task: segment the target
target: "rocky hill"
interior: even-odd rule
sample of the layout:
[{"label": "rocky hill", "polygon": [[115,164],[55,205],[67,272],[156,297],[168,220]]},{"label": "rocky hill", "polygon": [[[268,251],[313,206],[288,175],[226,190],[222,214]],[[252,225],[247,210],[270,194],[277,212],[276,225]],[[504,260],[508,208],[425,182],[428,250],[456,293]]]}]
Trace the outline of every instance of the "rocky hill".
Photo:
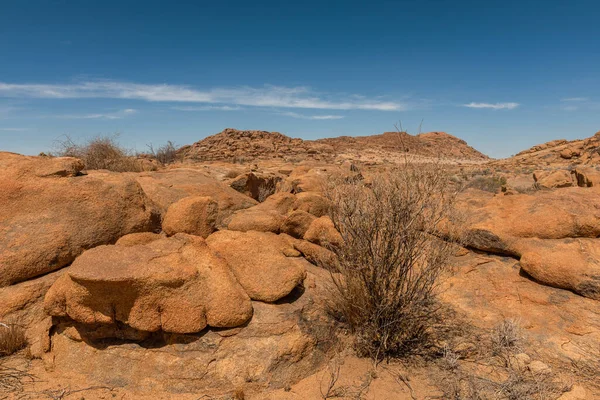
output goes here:
[{"label": "rocky hill", "polygon": [[426,156],[470,160],[487,160],[488,157],[467,144],[467,142],[444,132],[432,132],[415,135],[411,135],[405,132],[387,132],[377,135],[354,137],[345,136],[334,138],[317,140],[316,143],[322,143],[332,146],[336,152],[352,150],[377,149],[388,151],[413,154]]},{"label": "rocky hill", "polygon": [[331,161],[342,154],[355,152],[374,151],[380,151],[386,153],[405,154],[466,160],[487,161],[488,157],[468,145],[465,141],[443,132],[433,132],[416,135],[411,135],[404,132],[387,132],[380,135],[357,137],[346,136],[316,140],[312,141],[292,138],[277,132],[255,131],[243,131],[229,128],[217,134],[210,136],[191,145],[182,147],[179,151],[188,159],[200,161],[226,160],[231,161],[247,161],[255,159],[294,158],[299,160],[308,159],[324,161]]},{"label": "rocky hill", "polygon": [[497,161],[501,164],[516,164],[526,166],[557,166],[580,165],[596,165],[600,164],[600,131],[593,136],[585,139],[569,141],[562,139],[555,140],[534,146],[529,149],[522,151],[510,158]]}]

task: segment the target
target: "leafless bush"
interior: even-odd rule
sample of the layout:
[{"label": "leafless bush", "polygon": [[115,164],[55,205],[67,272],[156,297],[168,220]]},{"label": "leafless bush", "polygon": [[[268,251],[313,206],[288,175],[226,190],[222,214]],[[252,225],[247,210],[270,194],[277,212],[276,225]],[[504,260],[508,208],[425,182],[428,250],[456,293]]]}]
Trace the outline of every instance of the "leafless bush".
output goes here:
[{"label": "leafless bush", "polygon": [[155,150],[152,144],[147,145],[149,152],[150,156],[151,156],[164,165],[174,163],[177,159],[177,150],[178,152],[176,145],[172,141],[168,141],[167,143],[159,147]]},{"label": "leafless bush", "polygon": [[333,307],[356,334],[356,347],[359,353],[377,359],[418,352],[420,346],[426,344],[433,324],[437,317],[436,292],[440,276],[447,266],[447,260],[452,250],[452,244],[439,239],[443,226],[452,213],[455,193],[450,190],[450,181],[440,166],[435,164],[414,166],[407,163],[403,168],[397,168],[374,177],[368,186],[362,180],[346,181],[333,181],[326,193],[332,205],[330,217],[343,239],[343,245],[329,247],[338,257],[337,268],[340,274],[333,274],[335,289],[332,294]]},{"label": "leafless bush", "polygon": [[514,352],[520,349],[520,343],[522,339],[522,334],[520,325],[518,321],[513,319],[505,319],[493,328],[491,336],[493,354],[502,354]]},{"label": "leafless bush", "polygon": [[27,341],[24,329],[20,325],[14,324],[10,324],[0,323],[0,356],[4,356],[12,354],[22,349],[27,346]]},{"label": "leafless bush", "polygon": [[86,169],[92,170],[105,169],[116,172],[139,172],[143,171],[142,164],[128,151],[119,146],[116,140],[116,136],[111,137],[105,136],[104,137],[98,136],[82,144],[78,144],[70,136],[64,136],[63,138],[56,141],[55,146],[57,150],[54,155],[66,157],[75,157],[80,159],[84,162]]},{"label": "leafless bush", "polygon": [[259,185],[258,190],[257,201],[259,202],[263,202],[270,196],[276,192],[277,182],[276,180],[272,179],[266,179]]},{"label": "leafless bush", "polygon": [[[10,367],[4,364],[0,357],[0,395],[8,393],[9,395],[22,392],[24,384],[28,382],[33,382],[34,377],[21,369]],[[12,397],[2,397],[2,399],[9,398],[14,398]]]}]

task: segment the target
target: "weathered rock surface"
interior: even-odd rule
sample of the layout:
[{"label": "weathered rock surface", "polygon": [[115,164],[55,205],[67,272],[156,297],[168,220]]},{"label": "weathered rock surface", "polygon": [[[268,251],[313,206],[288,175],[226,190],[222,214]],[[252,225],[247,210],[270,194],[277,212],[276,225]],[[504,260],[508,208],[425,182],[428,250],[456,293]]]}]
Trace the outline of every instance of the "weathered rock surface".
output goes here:
[{"label": "weathered rock surface", "polygon": [[74,176],[81,167],[80,160],[20,156],[9,153],[0,153],[0,169],[4,164],[11,172],[0,177],[0,287],[35,277],[55,270],[69,264],[86,249],[100,245],[114,242],[122,236],[134,232],[152,231],[159,226],[158,216],[154,207],[135,180],[119,174],[105,174],[102,178],[94,176]]},{"label": "weathered rock surface", "polygon": [[552,239],[583,237],[594,238],[600,236],[600,196],[597,191],[579,188],[566,188],[555,191],[540,191],[533,194],[522,194],[510,196],[493,196],[486,192],[468,190],[462,196],[458,206],[469,216],[468,229],[491,233],[508,246],[516,238],[529,238]]},{"label": "weathered rock surface", "polygon": [[48,331],[51,326],[51,318],[44,312],[43,307],[44,297],[47,291],[57,279],[65,273],[65,268],[36,278],[5,287],[0,287],[0,322],[13,322],[24,328],[29,345],[30,354],[36,357],[40,357],[45,352],[49,350],[49,342]]},{"label": "weathered rock surface", "polygon": [[518,320],[528,345],[531,349],[535,349],[535,359],[551,360],[553,369],[565,372],[569,370],[575,361],[597,363],[597,353],[585,349],[597,348],[597,344],[600,339],[600,321],[597,317],[598,309],[598,302],[564,290],[540,284],[521,272],[519,266],[519,261],[512,258],[472,253],[467,255],[455,258],[451,263],[457,270],[443,283],[442,300],[452,305],[457,312],[463,312],[470,323],[482,328],[491,329],[503,320]]},{"label": "weathered rock surface", "polygon": [[589,167],[578,167],[572,171],[572,173],[578,186],[583,187],[591,187],[596,186],[596,187],[600,186],[600,172],[593,168]]},{"label": "weathered rock surface", "polygon": [[304,236],[304,239],[316,244],[324,247],[333,246],[338,246],[344,241],[340,234],[336,229],[333,223],[329,217],[324,216],[314,220],[310,225]]},{"label": "weathered rock surface", "polygon": [[160,331],[182,333],[201,332],[206,326],[219,327],[233,327],[241,325],[252,317],[252,308],[250,300],[231,272],[226,262],[213,254],[202,238],[178,233],[175,237],[156,240],[144,245],[124,246],[100,246],[87,251],[77,258],[66,273],[50,288],[45,299],[45,309],[51,316],[68,318],[74,321],[89,325],[122,323],[136,330],[151,332]]},{"label": "weathered rock surface", "polygon": [[570,172],[565,170],[556,170],[554,171],[535,171],[533,177],[538,186],[542,188],[560,188],[569,187],[573,186],[573,179]]},{"label": "weathered rock surface", "polygon": [[525,239],[518,242],[515,246],[520,254],[520,266],[530,275],[539,281],[554,287],[568,289],[587,297],[600,300],[600,240],[587,238],[568,239],[554,240]]},{"label": "weathered rock surface", "polygon": [[200,196],[188,196],[172,204],[167,210],[162,223],[163,231],[168,235],[173,235],[177,233],[185,233],[200,236],[205,238],[216,230],[216,226],[219,215],[219,207],[217,202],[210,197]]},{"label": "weathered rock surface", "polygon": [[279,233],[281,225],[284,223],[285,217],[276,211],[260,209],[257,206],[236,212],[231,218],[227,225],[228,230],[245,232],[250,231],[255,231]]},{"label": "weathered rock surface", "polygon": [[151,242],[165,237],[166,235],[163,233],[160,234],[151,232],[142,232],[138,233],[134,233],[126,235],[120,238],[115,244],[121,246],[130,246],[147,244]]},{"label": "weathered rock surface", "polygon": [[184,168],[178,168],[169,170],[131,174],[139,183],[148,197],[160,208],[162,215],[174,203],[186,197],[193,196],[201,196],[210,197],[217,202],[219,211],[217,225],[235,211],[257,205],[256,201],[234,190],[224,183],[213,178],[201,171]]},{"label": "weathered rock surface", "polygon": [[99,384],[119,387],[126,386],[133,391],[172,393],[175,398],[186,393],[217,394],[243,387],[246,393],[286,387],[315,372],[327,359],[327,353],[335,342],[331,332],[331,323],[324,307],[329,273],[304,262],[309,275],[303,290],[297,289],[284,301],[274,304],[255,302],[253,319],[243,328],[206,330],[201,333],[184,335],[160,333],[141,335],[112,326],[87,326],[69,321],[60,321],[53,331],[51,356],[48,362],[57,374],[81,373]]},{"label": "weathered rock surface", "polygon": [[281,226],[281,232],[288,234],[293,237],[300,239],[303,238],[312,223],[316,218],[314,215],[302,210],[296,210],[291,213],[284,221]]},{"label": "weathered rock surface", "polygon": [[273,233],[252,231],[246,232],[220,231],[214,233],[207,238],[207,243],[217,254],[225,259],[239,282],[251,299],[272,302],[280,299],[288,294],[300,283],[304,280],[305,274],[304,260],[299,258],[300,254],[286,239]]},{"label": "weathered rock surface", "polygon": [[459,206],[470,216],[467,226],[466,242],[470,247],[489,252],[510,255],[520,258],[522,269],[541,282],[556,287],[572,290],[584,296],[600,300],[600,250],[600,194],[593,189],[573,187],[550,191],[540,191],[530,195],[521,194],[510,196],[492,196],[481,192],[467,191],[463,196]]},{"label": "weathered rock surface", "polygon": [[79,175],[84,168],[83,162],[77,158],[67,157],[42,157],[24,156],[19,154],[6,152],[0,152],[0,169],[3,173],[4,177],[16,180],[35,178],[56,177],[73,177]]},{"label": "weathered rock surface", "polygon": [[318,193],[314,192],[301,192],[296,194],[296,201],[294,205],[294,210],[300,210],[305,211],[317,217],[320,217],[328,214],[331,204],[328,200]]}]

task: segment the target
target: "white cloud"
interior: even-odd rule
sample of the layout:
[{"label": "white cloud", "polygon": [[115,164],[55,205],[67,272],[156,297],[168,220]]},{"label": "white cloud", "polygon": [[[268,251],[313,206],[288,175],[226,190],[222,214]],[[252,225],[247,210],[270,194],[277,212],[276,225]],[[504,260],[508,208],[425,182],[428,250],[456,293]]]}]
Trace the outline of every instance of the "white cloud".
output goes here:
[{"label": "white cloud", "polygon": [[25,128],[0,128],[0,131],[4,131],[17,132],[26,131],[29,129]]},{"label": "white cloud", "polygon": [[576,111],[580,108],[576,106],[565,106],[561,108],[565,111]]},{"label": "white cloud", "polygon": [[181,111],[233,111],[242,110],[243,108],[239,106],[229,106],[226,105],[222,106],[197,106],[199,107],[191,106],[171,107],[171,109]]},{"label": "white cloud", "polygon": [[294,118],[312,120],[332,120],[343,119],[344,117],[345,116],[337,115],[306,115],[293,112],[281,112],[277,114],[279,114],[284,116],[288,116]]},{"label": "white cloud", "polygon": [[117,119],[121,119],[127,116],[135,114],[138,111],[134,109],[124,109],[119,111],[110,113],[79,114],[57,115],[53,116],[57,118],[68,119],[107,119],[112,120]]},{"label": "white cloud", "polygon": [[482,109],[496,109],[494,110],[503,109],[514,109],[516,108],[521,104],[513,102],[503,103],[482,103],[470,102],[472,103],[464,104],[464,107]]},{"label": "white cloud", "polygon": [[376,99],[369,99],[359,96],[348,96],[344,99],[341,95],[331,97],[319,95],[305,87],[284,87],[267,85],[263,87],[215,88],[204,91],[181,85],[157,84],[143,84],[113,81],[91,81],[71,84],[12,84],[0,82],[0,97],[63,99],[88,98],[105,98],[139,100],[154,102],[179,102],[225,104],[243,106],[316,109],[400,111],[407,108],[404,104]]},{"label": "white cloud", "polygon": [[584,97],[575,97],[571,98],[564,98],[560,100],[563,102],[584,102],[589,100],[588,98]]}]

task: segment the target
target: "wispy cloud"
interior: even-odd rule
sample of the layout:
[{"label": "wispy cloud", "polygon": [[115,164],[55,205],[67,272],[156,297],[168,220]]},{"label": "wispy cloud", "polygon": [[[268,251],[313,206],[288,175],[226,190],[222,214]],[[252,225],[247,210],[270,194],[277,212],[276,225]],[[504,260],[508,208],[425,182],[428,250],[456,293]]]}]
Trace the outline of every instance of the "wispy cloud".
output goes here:
[{"label": "wispy cloud", "polygon": [[564,98],[560,100],[563,102],[584,102],[589,100],[589,98],[585,97],[574,97],[570,98]]},{"label": "wispy cloud", "polygon": [[239,106],[230,106],[224,105],[222,106],[179,106],[171,107],[171,109],[181,111],[191,111],[189,112],[198,111],[233,111],[242,110],[243,108]]},{"label": "wispy cloud", "polygon": [[0,131],[18,132],[26,131],[30,129],[24,128],[0,128]]},{"label": "wispy cloud", "polygon": [[129,116],[134,114],[138,111],[134,109],[124,109],[119,111],[110,113],[104,113],[82,114],[55,115],[54,117],[58,118],[67,119],[111,119],[109,120],[117,119],[121,119],[127,116]]},{"label": "wispy cloud", "polygon": [[577,106],[576,106],[571,105],[562,107],[561,106],[562,110],[567,111],[576,111],[580,108]]},{"label": "wispy cloud", "polygon": [[279,114],[284,116],[288,116],[294,118],[312,120],[334,120],[346,118],[344,116],[338,115],[306,115],[293,112],[281,112],[277,114]]},{"label": "wispy cloud", "polygon": [[106,98],[140,100],[154,102],[177,102],[222,104],[242,106],[319,109],[342,110],[364,110],[397,111],[406,109],[406,104],[378,99],[370,99],[359,96],[324,95],[317,93],[306,87],[287,87],[267,85],[263,87],[256,88],[247,86],[236,88],[214,88],[207,90],[199,90],[188,86],[164,84],[144,84],[114,81],[89,81],[70,84],[13,84],[0,82],[0,97],[21,98],[68,99],[83,98]]},{"label": "wispy cloud", "polygon": [[464,107],[480,109],[493,109],[497,110],[502,109],[509,109],[509,110],[517,108],[520,104],[518,103],[513,102],[501,103],[482,103],[473,102],[463,105]]}]

